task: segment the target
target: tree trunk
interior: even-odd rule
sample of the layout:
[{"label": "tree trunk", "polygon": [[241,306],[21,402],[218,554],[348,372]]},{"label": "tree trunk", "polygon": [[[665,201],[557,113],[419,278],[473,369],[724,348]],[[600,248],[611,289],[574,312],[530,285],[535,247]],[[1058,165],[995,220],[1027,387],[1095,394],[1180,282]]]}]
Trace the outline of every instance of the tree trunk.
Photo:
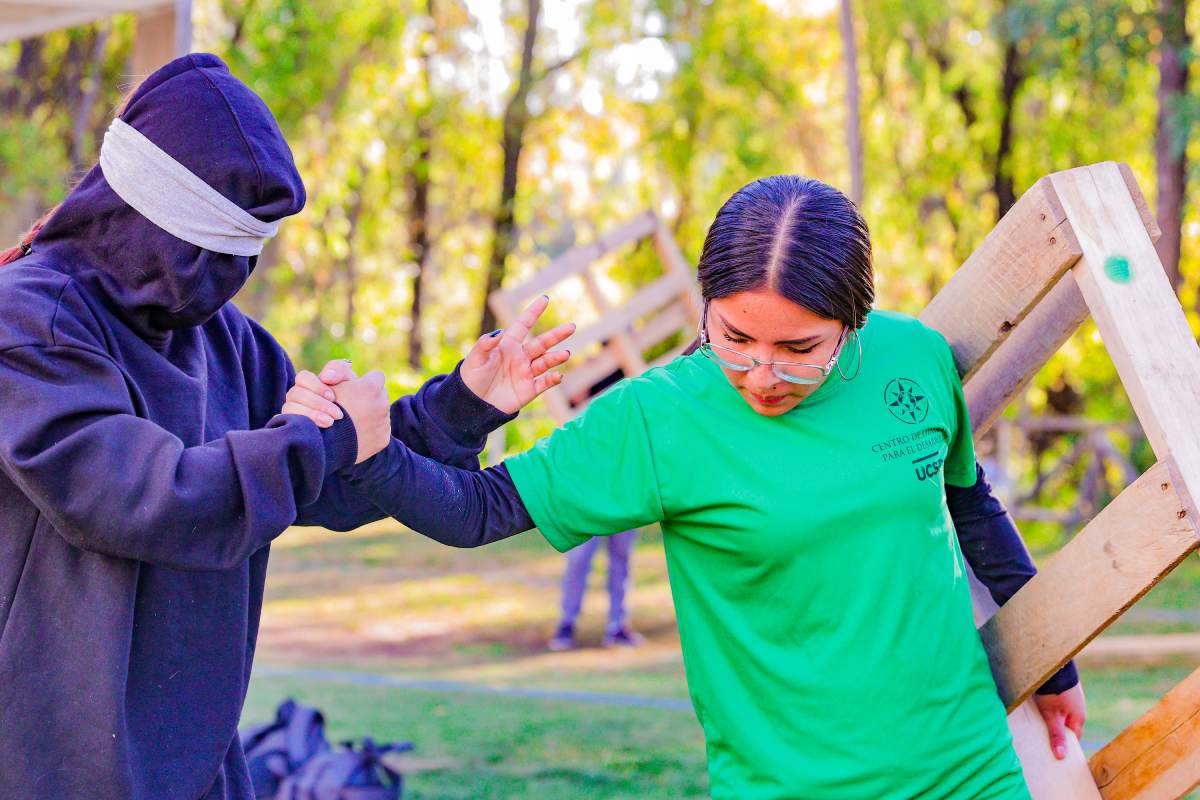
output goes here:
[{"label": "tree trunk", "polygon": [[1010,158],[1012,147],[1016,96],[1025,76],[1017,41],[1009,37],[1005,47],[1004,61],[1001,85],[1001,115],[999,137],[993,168],[993,190],[997,203],[997,220],[1003,217],[1015,202],[1015,191]]},{"label": "tree trunk", "polygon": [[436,33],[435,0],[427,0],[426,11],[430,27],[427,38],[421,47],[422,76],[425,99],[415,121],[415,159],[411,172],[411,200],[409,218],[410,243],[415,271],[412,284],[410,314],[411,323],[408,358],[409,365],[415,370],[421,369],[423,349],[421,325],[422,321],[423,280],[429,258],[428,224],[429,220],[429,197],[433,127],[431,118],[433,105],[431,65],[431,50]]},{"label": "tree trunk", "polygon": [[1155,246],[1172,286],[1177,290],[1182,282],[1179,268],[1187,170],[1186,148],[1187,134],[1182,104],[1187,92],[1187,59],[1191,42],[1186,26],[1187,0],[1161,0],[1158,15],[1162,33],[1159,64],[1160,79],[1157,91],[1158,107],[1155,141],[1157,181],[1157,221],[1163,234]]},{"label": "tree trunk", "polygon": [[356,240],[367,186],[369,164],[364,160],[358,163],[359,182],[346,209],[346,217],[348,224],[347,237],[347,253],[342,263],[342,269],[346,286],[346,300],[344,322],[344,334],[347,341],[353,340],[356,317],[356,296],[358,287],[357,258]]},{"label": "tree trunk", "polygon": [[518,166],[529,116],[527,104],[528,95],[533,83],[532,65],[540,15],[540,0],[528,0],[528,25],[524,36],[519,79],[516,87],[506,106],[503,121],[502,143],[503,153],[503,171],[500,198],[493,219],[493,245],[485,283],[484,303],[479,330],[480,336],[496,327],[496,319],[486,299],[503,284],[507,259],[513,248],[514,210],[518,178]]},{"label": "tree trunk", "polygon": [[107,23],[101,23],[93,29],[90,59],[86,66],[92,81],[83,89],[83,71],[81,70],[79,91],[72,112],[72,127],[69,151],[74,173],[79,175],[94,159],[93,151],[99,152],[89,140],[95,108],[102,87],[103,69],[110,30]]},{"label": "tree trunk", "polygon": [[846,83],[846,131],[851,181],[850,199],[858,206],[862,205],[864,190],[863,146],[861,128],[860,91],[859,86],[856,42],[853,17],[852,0],[841,0],[840,8],[839,23],[843,48]]}]

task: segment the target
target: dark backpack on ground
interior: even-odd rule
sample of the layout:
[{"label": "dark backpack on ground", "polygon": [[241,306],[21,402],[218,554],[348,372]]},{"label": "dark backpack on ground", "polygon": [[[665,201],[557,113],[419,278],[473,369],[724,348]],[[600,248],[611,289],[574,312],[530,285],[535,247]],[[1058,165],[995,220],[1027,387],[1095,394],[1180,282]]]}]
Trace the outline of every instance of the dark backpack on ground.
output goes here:
[{"label": "dark backpack on ground", "polygon": [[404,752],[414,749],[410,742],[376,745],[371,738],[365,738],[357,749],[352,742],[343,742],[339,748],[318,755],[304,764],[298,772],[286,779],[280,787],[276,800],[400,800],[403,788],[402,775],[381,761],[381,756],[389,752]]},{"label": "dark backpack on ground", "polygon": [[324,735],[324,717],[316,708],[299,704],[290,698],[278,705],[275,721],[245,729],[240,734],[255,795],[258,800],[270,800],[277,797],[282,780],[300,769],[304,763],[331,749]]}]

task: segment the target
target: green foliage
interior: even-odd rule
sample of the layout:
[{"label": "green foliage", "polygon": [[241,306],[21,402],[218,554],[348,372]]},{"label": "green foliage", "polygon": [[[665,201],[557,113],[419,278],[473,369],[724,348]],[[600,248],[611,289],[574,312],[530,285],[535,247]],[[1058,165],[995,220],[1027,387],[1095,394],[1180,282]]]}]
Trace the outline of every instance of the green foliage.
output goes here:
[{"label": "green foliage", "polygon": [[[196,0],[196,46],[221,54],[276,112],[309,189],[309,204],[268,251],[238,303],[266,323],[304,366],[341,356],[388,372],[395,390],[414,387],[427,372],[449,369],[474,338],[500,188],[501,114],[516,80],[529,0],[431,0],[316,2],[309,0]],[[716,209],[736,188],[763,174],[802,171],[843,187],[849,184],[842,44],[833,0],[545,0],[542,9],[515,208],[517,235],[508,280],[521,281],[563,251],[650,207],[665,218],[693,262]],[[1078,3],[1062,0],[859,0],[854,4],[866,173],[863,208],[874,237],[879,305],[917,313],[994,226],[1006,183],[1018,194],[1047,172],[1105,159],[1128,161],[1153,204],[1159,21],[1151,1]],[[119,97],[136,26],[128,14],[105,24],[44,36],[29,80],[17,80],[24,44],[0,45],[0,69],[8,73],[0,134],[0,200],[23,216],[60,198],[74,172],[91,162],[98,136]],[[1033,413],[1046,408],[1047,388],[1068,382],[1083,395],[1086,415],[1129,420],[1131,412],[1102,344],[1090,328],[1073,339],[1036,381],[1025,402]],[[416,260],[412,245],[413,182],[428,177],[430,257],[424,281],[422,369],[406,367]],[[627,248],[607,263],[608,288],[617,300],[662,270],[650,247]],[[1200,287],[1195,206],[1188,204],[1184,229],[1182,302],[1192,310]],[[1188,133],[1200,106],[1194,89],[1171,110],[1182,123],[1173,146],[1200,160]],[[580,292],[566,286],[553,303],[547,322],[595,315]],[[511,449],[523,448],[548,423],[528,414],[508,436]],[[99,87],[80,140],[73,123],[84,87]],[[427,159],[421,146],[421,119],[431,132]],[[1050,501],[1070,505],[1070,486]],[[1063,533],[1047,527],[1046,542]]]}]

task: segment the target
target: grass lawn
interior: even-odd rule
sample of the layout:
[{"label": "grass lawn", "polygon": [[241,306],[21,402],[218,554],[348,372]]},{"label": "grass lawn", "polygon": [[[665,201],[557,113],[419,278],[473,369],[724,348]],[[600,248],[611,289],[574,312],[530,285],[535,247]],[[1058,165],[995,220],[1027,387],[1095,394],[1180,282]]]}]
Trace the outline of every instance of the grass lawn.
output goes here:
[{"label": "grass lawn", "polygon": [[[406,796],[416,798],[704,798],[707,784],[701,732],[689,707],[661,545],[656,531],[644,532],[635,556],[632,609],[635,626],[649,638],[645,646],[626,652],[598,648],[607,602],[603,587],[607,559],[598,555],[582,626],[583,649],[554,655],[543,650],[556,619],[562,558],[532,533],[478,551],[458,551],[432,543],[389,523],[380,523],[351,535],[295,528],[274,546],[255,673],[244,718],[250,722],[269,718],[276,702],[290,695],[325,710],[331,740],[372,734],[377,740],[413,740],[417,751],[400,759],[408,774]],[[1084,746],[1095,750],[1197,666],[1181,660],[1149,669],[1083,669],[1090,710]],[[1193,557],[1113,627],[1119,633],[1195,631],[1191,612],[1200,606],[1200,562]],[[528,694],[586,693],[573,701]]]}]

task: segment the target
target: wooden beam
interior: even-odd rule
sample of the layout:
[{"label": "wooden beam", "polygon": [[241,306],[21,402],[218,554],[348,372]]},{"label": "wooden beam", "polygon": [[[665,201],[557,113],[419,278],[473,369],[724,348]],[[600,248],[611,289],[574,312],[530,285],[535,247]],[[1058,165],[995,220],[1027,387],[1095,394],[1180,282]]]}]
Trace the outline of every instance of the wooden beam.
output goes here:
[{"label": "wooden beam", "polygon": [[515,307],[524,300],[546,291],[559,282],[573,275],[581,273],[597,260],[623,245],[651,236],[658,224],[657,218],[652,211],[646,211],[605,233],[589,244],[572,248],[551,261],[548,265],[522,284],[494,292],[489,299],[494,312],[498,313],[497,303],[505,303]]},{"label": "wooden beam", "polygon": [[1104,800],[1177,800],[1200,784],[1200,670],[1196,670],[1166,695],[1152,708],[1092,757],[1089,765]]},{"label": "wooden beam", "polygon": [[1073,269],[1078,287],[1090,310],[1155,454],[1173,470],[1172,479],[1191,517],[1200,518],[1196,502],[1200,495],[1200,351],[1178,300],[1166,276],[1120,166],[1111,162],[1060,172],[1050,176],[1084,253]]},{"label": "wooden beam", "polygon": [[171,2],[171,0],[0,0],[0,43],[41,35],[54,31],[91,23],[118,13],[137,11]]},{"label": "wooden beam", "polygon": [[[1010,403],[1019,396],[1041,367],[1052,357],[1087,318],[1088,308],[1076,284],[1074,275],[1068,271],[1029,313],[1023,323],[1011,331],[991,355],[981,363],[963,386],[976,441],[984,436]],[[1156,241],[1162,234],[1129,167],[1122,163],[1119,168],[1129,194],[1150,238]]]},{"label": "wooden beam", "polygon": [[1198,546],[1195,530],[1171,476],[1170,466],[1159,462],[1124,491],[1065,546],[980,630],[1000,695],[1011,711]]},{"label": "wooden beam", "polygon": [[1071,272],[1061,277],[1024,320],[975,371],[964,383],[964,393],[976,442],[985,435],[1011,402],[1018,397],[1041,368],[1062,346],[1087,318],[1088,310]]},{"label": "wooden beam", "polygon": [[940,331],[951,344],[960,373],[967,379],[1022,322],[1037,303],[1079,258],[1081,250],[1049,179],[1043,177],[1026,192],[921,314],[924,323]]},{"label": "wooden beam", "polygon": [[136,35],[131,60],[131,71],[135,80],[141,81],[177,56],[179,52],[177,37],[179,24],[178,10],[175,2],[138,14]]}]

